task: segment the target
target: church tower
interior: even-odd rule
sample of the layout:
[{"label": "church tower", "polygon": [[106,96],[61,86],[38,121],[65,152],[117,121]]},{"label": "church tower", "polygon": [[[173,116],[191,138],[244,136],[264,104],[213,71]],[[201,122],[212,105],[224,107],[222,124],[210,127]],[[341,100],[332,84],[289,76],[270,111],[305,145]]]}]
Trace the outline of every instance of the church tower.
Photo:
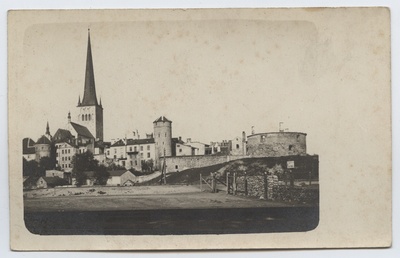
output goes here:
[{"label": "church tower", "polygon": [[96,93],[94,74],[93,64],[92,57],[90,35],[90,30],[88,30],[88,40],[87,51],[86,68],[85,77],[84,92],[82,102],[79,95],[78,105],[77,106],[78,110],[77,123],[82,125],[88,128],[92,135],[98,140],[103,140],[103,108],[100,99],[100,104],[98,103]]}]

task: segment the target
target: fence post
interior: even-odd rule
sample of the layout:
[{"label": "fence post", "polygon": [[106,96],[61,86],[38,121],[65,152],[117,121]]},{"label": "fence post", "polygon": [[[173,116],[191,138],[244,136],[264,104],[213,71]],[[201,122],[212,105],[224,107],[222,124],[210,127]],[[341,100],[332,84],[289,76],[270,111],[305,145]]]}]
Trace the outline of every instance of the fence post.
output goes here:
[{"label": "fence post", "polygon": [[293,188],[294,186],[294,180],[293,169],[290,169],[290,187]]},{"label": "fence post", "polygon": [[247,172],[245,172],[244,175],[244,181],[245,195],[246,197],[248,194],[248,189],[247,176]]},{"label": "fence post", "polygon": [[226,175],[226,188],[227,186],[226,190],[226,194],[229,194],[229,172],[227,172]]},{"label": "fence post", "polygon": [[267,200],[268,200],[268,183],[267,172],[264,172],[264,199]]},{"label": "fence post", "polygon": [[233,195],[236,195],[237,188],[236,179],[236,171],[233,176]]},{"label": "fence post", "polygon": [[200,191],[202,191],[202,176],[200,172]]}]

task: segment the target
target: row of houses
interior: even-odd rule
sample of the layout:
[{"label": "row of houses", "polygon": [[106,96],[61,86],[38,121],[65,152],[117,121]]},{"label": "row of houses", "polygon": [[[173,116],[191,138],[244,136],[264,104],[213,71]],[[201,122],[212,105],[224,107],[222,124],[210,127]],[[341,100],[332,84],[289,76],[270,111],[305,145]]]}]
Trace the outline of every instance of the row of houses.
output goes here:
[{"label": "row of houses", "polygon": [[[96,141],[87,128],[71,122],[69,114],[68,116],[68,125],[69,129],[58,129],[53,137],[50,133],[49,124],[47,123],[45,134],[40,137],[36,142],[30,138],[23,138],[23,156],[27,161],[34,160],[39,162],[41,158],[56,155],[57,168],[65,172],[71,172],[73,168],[72,160],[74,155],[90,151],[99,163],[108,166],[111,164],[119,165],[128,169],[142,170],[142,161],[150,161],[154,163],[157,159],[161,159],[163,155],[157,157],[157,148],[154,133],[146,134],[146,138],[141,139],[138,134],[134,133],[135,138],[128,138],[116,139],[109,142]],[[171,156],[236,155],[243,155],[244,151],[243,141],[240,137],[230,140],[226,140],[219,142],[212,142],[209,144],[202,143],[198,141],[192,141],[190,137],[184,142],[181,137],[175,137],[170,139]]]},{"label": "row of houses", "polygon": [[[55,170],[47,170],[45,176],[39,177],[24,177],[23,181],[24,189],[32,189],[53,188],[57,186],[75,185],[75,179],[71,177],[71,173]],[[150,177],[146,175],[144,176],[136,175],[128,170],[116,170],[112,171],[109,171],[109,177],[106,183],[106,186],[132,186],[139,183],[143,182],[154,177],[159,174],[156,174]],[[85,185],[89,186],[93,186],[96,180],[94,171],[85,171],[86,181]]]}]

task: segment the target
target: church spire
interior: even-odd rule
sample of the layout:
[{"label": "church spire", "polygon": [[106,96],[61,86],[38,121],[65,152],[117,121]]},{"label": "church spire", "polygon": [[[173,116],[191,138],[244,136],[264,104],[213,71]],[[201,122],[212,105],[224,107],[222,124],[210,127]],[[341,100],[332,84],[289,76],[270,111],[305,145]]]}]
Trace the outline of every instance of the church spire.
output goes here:
[{"label": "church spire", "polygon": [[81,101],[80,96],[79,94],[78,103],[78,107],[81,105]]},{"label": "church spire", "polygon": [[50,135],[49,126],[49,124],[47,120],[46,133],[44,134],[49,135]]},{"label": "church spire", "polygon": [[81,105],[86,106],[98,105],[96,94],[93,65],[91,49],[90,34],[90,29],[88,29],[88,41],[87,52],[86,69],[85,78],[84,93]]}]

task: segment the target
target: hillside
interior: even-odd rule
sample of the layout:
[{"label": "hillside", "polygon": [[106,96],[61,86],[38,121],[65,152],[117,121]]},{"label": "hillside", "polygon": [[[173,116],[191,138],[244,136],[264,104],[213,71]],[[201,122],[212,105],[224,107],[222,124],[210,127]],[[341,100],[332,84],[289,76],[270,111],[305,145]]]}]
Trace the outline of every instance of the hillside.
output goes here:
[{"label": "hillside", "polygon": [[[224,178],[227,172],[240,174],[244,174],[245,171],[248,176],[261,175],[265,172],[272,174],[282,175],[284,170],[286,170],[286,160],[296,160],[295,178],[308,178],[308,171],[314,170],[312,166],[311,167],[310,157],[280,157],[276,158],[268,157],[263,157],[261,158],[247,158],[223,163],[205,167],[188,169],[177,173],[172,173],[167,175],[167,184],[198,184],[200,173],[205,177],[210,175],[211,172],[218,172],[218,176]],[[154,179],[141,185],[160,185],[160,176]],[[318,178],[318,167],[316,164],[313,174],[313,178]]]}]

